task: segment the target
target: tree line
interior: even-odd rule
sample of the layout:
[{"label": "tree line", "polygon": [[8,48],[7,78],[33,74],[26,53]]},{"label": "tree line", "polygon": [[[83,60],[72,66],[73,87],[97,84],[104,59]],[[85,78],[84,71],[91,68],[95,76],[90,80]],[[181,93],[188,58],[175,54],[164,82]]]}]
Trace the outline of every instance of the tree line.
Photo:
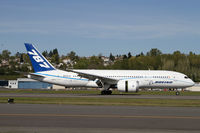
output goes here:
[{"label": "tree line", "polygon": [[[168,70],[180,72],[185,74],[198,83],[200,80],[200,55],[195,53],[191,52],[187,54],[182,53],[179,51],[175,51],[170,54],[166,54],[162,53],[159,49],[154,48],[144,54],[143,51],[139,54],[133,56],[130,52],[126,54],[122,55],[113,55],[112,53],[107,57],[100,55],[88,57],[80,57],[73,51],[65,55],[59,55],[58,49],[54,49],[50,51],[45,51],[41,53],[55,66],[60,69],[66,70],[66,68],[81,69],[108,69],[131,70]],[[27,54],[23,53],[17,53],[11,57],[11,53],[7,50],[3,50],[0,55],[0,75],[17,75],[17,72],[31,72],[31,64]],[[62,61],[66,59],[70,60],[67,63]]]}]

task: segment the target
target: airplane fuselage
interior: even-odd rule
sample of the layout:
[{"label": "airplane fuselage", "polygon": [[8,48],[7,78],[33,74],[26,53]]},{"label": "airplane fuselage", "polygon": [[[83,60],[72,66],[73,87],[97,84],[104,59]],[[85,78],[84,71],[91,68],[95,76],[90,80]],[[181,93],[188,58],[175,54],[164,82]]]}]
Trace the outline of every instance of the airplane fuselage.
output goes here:
[{"label": "airplane fuselage", "polygon": [[[138,81],[139,83],[139,88],[184,88],[189,87],[194,85],[194,82],[185,75],[181,73],[172,71],[168,71],[150,70],[75,70],[77,71],[86,73],[91,74],[99,75],[103,77],[111,78],[116,79],[116,82],[111,83],[112,85],[116,85],[118,81],[123,80],[129,80]],[[68,87],[98,87],[98,86],[95,81],[96,80],[90,80],[86,78],[81,77],[76,73],[59,70],[50,70],[52,71],[38,72],[33,74],[38,76],[35,76],[31,75],[31,78],[45,82],[51,83]],[[42,76],[42,78],[39,78],[39,76]]]}]

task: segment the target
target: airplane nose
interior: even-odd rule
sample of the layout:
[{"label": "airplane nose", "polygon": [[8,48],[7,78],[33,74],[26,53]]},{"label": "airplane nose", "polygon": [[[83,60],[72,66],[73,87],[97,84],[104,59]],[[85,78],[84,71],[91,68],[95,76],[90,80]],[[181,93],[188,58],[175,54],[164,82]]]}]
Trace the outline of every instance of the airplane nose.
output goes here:
[{"label": "airplane nose", "polygon": [[195,85],[195,82],[194,81],[190,79],[190,85],[193,86]]}]

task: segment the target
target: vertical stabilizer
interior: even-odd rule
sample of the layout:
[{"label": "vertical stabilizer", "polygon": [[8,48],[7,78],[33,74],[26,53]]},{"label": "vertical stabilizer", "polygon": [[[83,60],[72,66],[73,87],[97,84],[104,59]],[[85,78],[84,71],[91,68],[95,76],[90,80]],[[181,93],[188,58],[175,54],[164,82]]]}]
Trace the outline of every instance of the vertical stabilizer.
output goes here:
[{"label": "vertical stabilizer", "polygon": [[55,69],[43,55],[31,44],[25,43],[25,46],[27,50],[27,52],[31,61],[34,71],[34,72],[38,72],[45,71],[55,70]]}]

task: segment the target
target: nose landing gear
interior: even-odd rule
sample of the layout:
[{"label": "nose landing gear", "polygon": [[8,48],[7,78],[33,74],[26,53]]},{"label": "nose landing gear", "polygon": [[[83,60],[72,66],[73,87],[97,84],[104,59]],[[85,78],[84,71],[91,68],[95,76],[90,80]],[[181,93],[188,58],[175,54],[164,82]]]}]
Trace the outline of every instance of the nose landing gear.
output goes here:
[{"label": "nose landing gear", "polygon": [[176,94],[177,96],[181,94],[180,93],[179,91],[176,91]]}]

